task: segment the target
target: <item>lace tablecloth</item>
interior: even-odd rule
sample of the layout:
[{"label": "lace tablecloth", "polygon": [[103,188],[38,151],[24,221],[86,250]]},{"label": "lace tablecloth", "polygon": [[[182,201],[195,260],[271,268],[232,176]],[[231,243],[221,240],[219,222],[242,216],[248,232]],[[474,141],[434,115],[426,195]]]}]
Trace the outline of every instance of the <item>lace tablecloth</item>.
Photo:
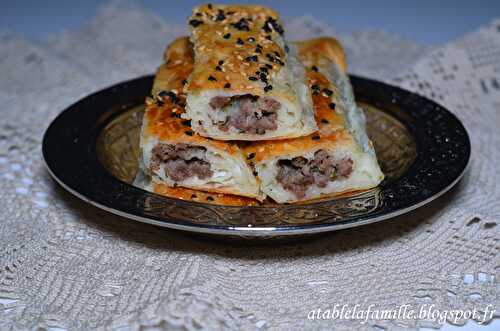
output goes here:
[{"label": "lace tablecloth", "polygon": [[[257,246],[208,241],[184,234],[130,221],[97,209],[71,196],[53,182],[44,168],[40,148],[42,135],[51,120],[63,109],[83,96],[117,82],[153,72],[160,61],[164,46],[174,37],[187,31],[140,9],[115,4],[105,7],[84,29],[55,35],[47,41],[38,43],[7,33],[0,34],[0,95],[1,113],[0,156],[0,329],[62,328],[71,330],[160,328],[169,329],[330,329],[393,330],[405,327],[440,326],[438,321],[398,319],[394,320],[308,320],[310,311],[344,304],[366,306],[373,304],[379,309],[393,309],[405,304],[417,306],[434,304],[440,310],[484,308],[490,303],[500,309],[500,179],[499,172],[500,152],[500,20],[447,45],[431,49],[382,32],[363,31],[339,36],[346,48],[351,72],[396,84],[436,100],[459,116],[471,135],[473,151],[470,169],[458,186],[439,200],[408,215],[384,222],[329,234],[311,240],[272,246]],[[334,33],[333,29],[308,16],[286,21],[288,38],[296,39]]]}]

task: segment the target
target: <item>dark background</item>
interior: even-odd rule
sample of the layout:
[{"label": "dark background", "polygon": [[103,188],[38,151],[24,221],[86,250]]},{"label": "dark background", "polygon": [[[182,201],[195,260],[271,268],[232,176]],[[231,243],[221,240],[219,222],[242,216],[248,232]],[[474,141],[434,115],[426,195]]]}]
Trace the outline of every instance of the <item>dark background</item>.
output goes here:
[{"label": "dark background", "polygon": [[[364,29],[377,29],[395,33],[423,44],[439,44],[452,40],[489,22],[495,17],[500,17],[500,0],[481,0],[477,1],[449,0],[387,0],[383,1],[355,0],[329,1],[304,0],[300,1],[253,1],[253,3],[261,3],[277,9],[283,18],[307,15],[311,15],[329,24],[339,32],[348,32]],[[55,32],[81,27],[95,15],[100,7],[108,2],[96,0],[45,0],[2,0],[0,10],[0,29],[21,34],[33,39],[43,39]],[[194,5],[209,1],[181,0],[177,1],[157,0],[118,1],[120,2],[131,3],[149,10],[169,22],[182,24]],[[216,1],[219,3],[228,1]]]}]

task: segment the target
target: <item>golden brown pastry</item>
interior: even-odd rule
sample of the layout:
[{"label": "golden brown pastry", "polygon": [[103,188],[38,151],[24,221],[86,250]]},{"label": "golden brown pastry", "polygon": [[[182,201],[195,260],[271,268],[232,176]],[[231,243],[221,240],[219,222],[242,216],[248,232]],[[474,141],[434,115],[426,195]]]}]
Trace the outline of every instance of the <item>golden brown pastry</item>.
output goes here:
[{"label": "golden brown pastry", "polygon": [[185,105],[185,96],[182,92],[183,84],[190,72],[193,64],[192,49],[186,38],[179,38],[170,45],[166,52],[166,63],[159,68],[154,82],[153,93],[154,98],[147,101],[142,127],[140,145],[142,153],[142,170],[151,176],[154,183],[161,183],[171,186],[179,186],[211,192],[234,194],[263,200],[264,196],[260,191],[259,184],[245,160],[240,148],[234,143],[230,142],[218,141],[200,136],[192,130],[190,121],[181,118]]},{"label": "golden brown pastry", "polygon": [[302,201],[375,187],[382,181],[384,177],[378,164],[372,144],[366,135],[365,120],[362,110],[356,106],[349,80],[345,72],[346,66],[342,49],[339,43],[334,38],[320,38],[297,43],[301,60],[306,65],[308,78],[313,97],[316,121],[319,127],[319,131],[309,136],[285,140],[256,142],[245,146],[242,151],[253,161],[260,180],[262,191],[275,201],[281,203]]},{"label": "golden brown pastry", "polygon": [[192,120],[193,130],[201,135],[221,140],[247,140],[251,141],[290,138],[307,135],[317,130],[312,108],[311,94],[306,84],[306,78],[303,66],[298,60],[295,46],[286,44],[283,38],[283,30],[276,12],[268,8],[254,5],[208,5],[195,7],[189,21],[194,52],[194,61],[193,70],[184,89],[187,94],[187,105],[185,117]]}]

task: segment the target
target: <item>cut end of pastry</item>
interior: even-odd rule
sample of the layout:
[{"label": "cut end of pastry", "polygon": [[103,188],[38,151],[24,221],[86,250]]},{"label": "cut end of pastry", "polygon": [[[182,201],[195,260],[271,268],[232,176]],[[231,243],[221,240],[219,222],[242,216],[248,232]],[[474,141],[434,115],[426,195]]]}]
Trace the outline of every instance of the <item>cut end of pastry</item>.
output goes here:
[{"label": "cut end of pastry", "polygon": [[306,154],[271,159],[256,165],[256,170],[261,181],[261,186],[264,193],[279,203],[292,203],[332,196],[348,192],[368,189],[378,186],[384,177],[375,158],[368,153],[353,153],[346,149],[340,149],[332,150],[320,149]]},{"label": "cut end of pastry", "polygon": [[143,148],[143,161],[145,170],[152,176],[154,181],[172,187],[180,186],[203,191],[238,195],[256,199],[260,201],[264,200],[265,196],[260,190],[259,183],[246,164],[242,156],[229,155],[220,150],[206,146],[177,143],[161,142],[151,138]]}]

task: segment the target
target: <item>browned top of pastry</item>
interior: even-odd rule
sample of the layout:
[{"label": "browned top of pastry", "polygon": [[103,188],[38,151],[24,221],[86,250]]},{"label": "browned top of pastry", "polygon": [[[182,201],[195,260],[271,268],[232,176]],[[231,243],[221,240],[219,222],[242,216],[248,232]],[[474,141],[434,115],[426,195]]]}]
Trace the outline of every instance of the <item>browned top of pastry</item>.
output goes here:
[{"label": "browned top of pastry", "polygon": [[270,91],[266,82],[270,81],[270,76],[279,71],[286,61],[285,45],[282,37],[283,31],[277,12],[263,6],[247,5],[212,5],[208,4],[194,8],[193,13],[188,20],[192,33],[191,39],[194,45],[195,59],[196,63],[190,80],[186,88],[187,92],[203,89],[221,89],[225,88],[241,92],[262,95]]}]

